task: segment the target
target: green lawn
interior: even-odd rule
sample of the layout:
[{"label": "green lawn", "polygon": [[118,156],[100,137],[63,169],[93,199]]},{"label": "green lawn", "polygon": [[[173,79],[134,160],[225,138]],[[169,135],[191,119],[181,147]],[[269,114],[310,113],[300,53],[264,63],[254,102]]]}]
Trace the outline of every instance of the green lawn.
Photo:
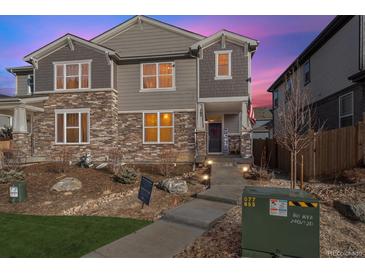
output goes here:
[{"label": "green lawn", "polygon": [[38,216],[0,213],[0,257],[18,257],[25,258],[29,257],[33,258],[38,257],[80,257],[98,248],[119,238],[127,235],[137,230],[151,222],[124,218],[88,216]]}]

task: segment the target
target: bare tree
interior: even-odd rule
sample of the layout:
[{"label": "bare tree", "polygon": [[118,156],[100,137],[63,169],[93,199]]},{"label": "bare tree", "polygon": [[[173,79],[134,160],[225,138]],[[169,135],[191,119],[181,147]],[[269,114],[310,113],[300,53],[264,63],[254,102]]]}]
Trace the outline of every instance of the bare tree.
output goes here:
[{"label": "bare tree", "polygon": [[303,86],[303,79],[300,67],[298,70],[299,65],[298,64],[285,76],[285,91],[281,91],[283,95],[279,102],[277,112],[277,118],[275,121],[275,132],[274,136],[278,144],[285,149],[290,152],[291,164],[291,188],[295,188],[295,183],[297,179],[297,156],[306,148],[310,145],[313,140],[313,136],[309,132],[315,129],[315,112],[308,89]]}]

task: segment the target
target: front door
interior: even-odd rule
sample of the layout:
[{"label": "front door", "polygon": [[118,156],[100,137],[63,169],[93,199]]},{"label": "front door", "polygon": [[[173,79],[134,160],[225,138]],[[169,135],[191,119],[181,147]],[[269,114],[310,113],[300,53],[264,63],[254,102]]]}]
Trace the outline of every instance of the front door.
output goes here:
[{"label": "front door", "polygon": [[209,153],[221,153],[222,151],[222,124],[220,123],[209,123],[209,145],[208,149]]}]

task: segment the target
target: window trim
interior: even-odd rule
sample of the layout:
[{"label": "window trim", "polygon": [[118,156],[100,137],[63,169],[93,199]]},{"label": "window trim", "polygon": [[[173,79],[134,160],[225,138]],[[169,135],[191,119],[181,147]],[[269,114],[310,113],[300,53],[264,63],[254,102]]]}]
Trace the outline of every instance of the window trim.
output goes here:
[{"label": "window trim", "polygon": [[[92,60],[77,60],[73,61],[61,61],[53,62],[54,78],[54,91],[69,91],[86,90],[91,88],[92,75],[91,74],[91,66]],[[78,65],[79,67],[78,73],[79,82],[79,86],[78,88],[68,89],[66,87],[67,80],[66,71],[66,65]],[[81,87],[82,76],[81,74],[82,68],[81,70],[82,64],[87,64],[89,65],[88,74],[89,72],[89,77],[88,86],[86,87]],[[57,66],[60,66],[58,65],[63,65],[63,88],[58,90],[57,85]]]},{"label": "window trim", "polygon": [[[90,109],[88,108],[83,108],[79,109],[55,109],[55,144],[58,145],[85,145],[90,144]],[[83,113],[87,113],[87,119],[88,123],[87,128],[87,142],[81,142],[82,138],[81,137],[81,114]],[[67,128],[78,128],[79,130],[79,142],[67,142]],[[63,130],[64,138],[63,142],[58,142],[57,139],[57,134],[58,122],[57,115],[59,114],[63,114],[63,124],[64,126]],[[67,127],[67,114],[75,114],[76,112],[79,116],[78,117],[78,127]]]},{"label": "window trim", "polygon": [[[354,124],[354,100],[353,91],[352,91],[350,92],[349,92],[340,96],[339,97],[339,107],[338,111],[339,117],[339,128],[342,128],[341,123],[341,119],[344,118],[352,116],[352,127]],[[349,96],[347,95],[351,95],[352,103],[352,110],[351,114],[341,115],[341,99],[346,96]]]},{"label": "window trim", "polygon": [[[175,67],[176,65],[174,61],[168,61],[164,62],[155,62],[141,63],[140,66],[140,92],[147,92],[166,91],[176,91],[176,72]],[[172,75],[172,87],[164,88],[160,88],[159,85],[159,72],[158,65],[161,64],[172,64],[172,70],[173,68]],[[143,88],[143,77],[144,79],[143,70],[143,65],[147,65],[149,64],[154,64],[156,67],[156,88]]]},{"label": "window trim", "polygon": [[[303,77],[304,79],[303,78],[304,86],[305,86],[311,82],[311,68],[310,59],[308,59],[308,60],[304,62],[303,67]],[[309,80],[307,81],[306,82],[305,73],[306,75],[305,70],[305,65],[308,64],[309,72],[308,70],[309,76]]]},{"label": "window trim", "polygon": [[[231,56],[232,54],[232,50],[217,50],[219,51],[214,51],[215,57],[215,80],[227,80],[232,79],[232,75],[231,71],[232,65],[232,60]],[[228,75],[218,75],[218,60],[219,54],[227,54],[228,52]]]},{"label": "window trim", "polygon": [[[174,112],[172,111],[145,111],[141,114],[143,115],[142,119],[143,123],[142,132],[143,130],[143,143],[144,145],[155,144],[174,144],[175,138],[175,124],[174,126],[175,121],[174,116]],[[146,129],[145,122],[145,114],[157,114],[157,126],[147,126],[147,128],[157,128],[157,142],[149,142],[145,141],[145,127]],[[160,129],[162,128],[172,128],[172,141],[170,142],[160,142]],[[171,113],[172,115],[172,126],[160,126],[160,114],[162,113]]]}]

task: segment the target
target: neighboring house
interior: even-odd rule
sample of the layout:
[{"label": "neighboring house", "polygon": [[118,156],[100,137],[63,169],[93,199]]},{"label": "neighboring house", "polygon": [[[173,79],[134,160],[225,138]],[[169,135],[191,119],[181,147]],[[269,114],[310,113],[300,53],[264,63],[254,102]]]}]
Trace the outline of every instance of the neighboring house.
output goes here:
[{"label": "neighboring house", "polygon": [[[3,129],[5,127],[11,127],[12,125],[12,118],[11,114],[13,113],[6,113],[6,110],[5,112],[0,110],[1,113],[2,111],[2,114],[0,114],[0,129]],[[3,100],[9,99],[12,97],[1,94],[0,95],[0,101]]]},{"label": "neighboring house", "polygon": [[27,152],[29,156],[52,158],[66,146],[74,153],[74,158],[90,151],[95,161],[105,161],[112,149],[120,148],[126,161],[159,161],[161,154],[167,151],[175,152],[181,162],[190,162],[204,159],[207,153],[223,153],[226,148],[222,135],[227,130],[230,146],[237,145],[243,158],[251,159],[251,144],[250,125],[247,118],[247,103],[251,96],[251,60],[258,45],[258,41],[224,30],[207,37],[143,16],[136,16],[90,40],[86,40],[71,34],[67,34],[24,57],[29,66],[7,69],[16,76],[16,97],[9,101],[0,100],[0,111],[6,110],[14,112],[14,144]]},{"label": "neighboring house", "polygon": [[261,139],[272,138],[272,131],[271,133],[272,127],[272,112],[270,108],[255,108],[254,111],[256,122],[254,126],[253,127],[253,139]]},{"label": "neighboring house", "polygon": [[275,132],[275,121],[277,119],[277,108],[285,93],[290,81],[285,81],[289,72],[299,64],[299,72],[301,80],[301,85],[303,89],[308,89],[311,95],[319,125],[324,125],[325,130],[354,125],[361,120],[365,111],[365,72],[364,68],[365,64],[365,27],[364,16],[336,16],[333,20],[318,36],[280,76],[267,90],[272,93],[273,100],[274,126]]}]

